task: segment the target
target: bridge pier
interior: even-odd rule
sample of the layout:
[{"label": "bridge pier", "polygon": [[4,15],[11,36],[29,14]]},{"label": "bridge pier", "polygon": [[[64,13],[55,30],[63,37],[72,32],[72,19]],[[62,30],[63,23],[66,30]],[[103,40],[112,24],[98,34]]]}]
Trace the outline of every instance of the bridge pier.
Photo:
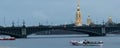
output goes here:
[{"label": "bridge pier", "polygon": [[92,33],[88,35],[90,36],[106,36],[106,32],[105,27],[101,27],[101,31],[94,34]]},{"label": "bridge pier", "polygon": [[24,26],[21,30],[21,37],[19,38],[27,38],[27,32],[25,27]]},{"label": "bridge pier", "polygon": [[105,27],[102,27],[102,35],[106,36],[106,31]]}]

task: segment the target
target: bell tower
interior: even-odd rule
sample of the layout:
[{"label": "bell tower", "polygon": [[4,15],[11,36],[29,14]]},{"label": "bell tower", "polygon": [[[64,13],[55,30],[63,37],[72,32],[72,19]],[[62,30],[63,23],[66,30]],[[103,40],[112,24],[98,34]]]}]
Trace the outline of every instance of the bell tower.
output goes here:
[{"label": "bell tower", "polygon": [[77,1],[77,6],[76,17],[75,26],[82,26],[82,19],[80,9],[80,0]]},{"label": "bell tower", "polygon": [[91,19],[89,14],[88,13],[87,23],[88,27],[92,22]]}]

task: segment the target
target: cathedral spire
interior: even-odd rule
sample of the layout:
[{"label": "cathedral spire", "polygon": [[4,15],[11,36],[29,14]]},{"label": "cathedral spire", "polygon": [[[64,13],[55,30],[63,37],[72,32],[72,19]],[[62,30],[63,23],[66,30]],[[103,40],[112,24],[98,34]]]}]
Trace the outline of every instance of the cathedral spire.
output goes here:
[{"label": "cathedral spire", "polygon": [[82,26],[82,20],[80,10],[80,0],[77,0],[77,7],[76,18],[75,25],[78,26]]},{"label": "cathedral spire", "polygon": [[108,21],[108,23],[113,23],[112,20],[112,16],[109,16]]},{"label": "cathedral spire", "polygon": [[90,16],[90,14],[88,14],[87,23],[88,27],[92,22]]}]

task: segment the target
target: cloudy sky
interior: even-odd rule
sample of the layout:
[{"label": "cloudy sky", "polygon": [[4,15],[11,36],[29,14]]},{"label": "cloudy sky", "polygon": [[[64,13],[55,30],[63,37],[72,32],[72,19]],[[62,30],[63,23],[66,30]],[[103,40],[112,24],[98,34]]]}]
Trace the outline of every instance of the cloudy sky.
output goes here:
[{"label": "cloudy sky", "polygon": [[[2,25],[10,26],[12,21],[16,22],[15,23],[15,25],[21,25],[23,20],[25,20],[27,26],[28,25],[38,25],[39,21],[42,24],[58,24],[73,23],[75,21],[76,7],[77,0],[0,0],[0,25],[4,26]],[[87,15],[90,14],[93,21],[93,22],[98,23],[102,23],[103,20],[107,21],[107,19],[110,15],[111,17],[112,15],[113,21],[118,22],[120,22],[120,0],[81,0],[80,2],[80,6],[82,17],[83,22],[84,24],[86,23]]]}]

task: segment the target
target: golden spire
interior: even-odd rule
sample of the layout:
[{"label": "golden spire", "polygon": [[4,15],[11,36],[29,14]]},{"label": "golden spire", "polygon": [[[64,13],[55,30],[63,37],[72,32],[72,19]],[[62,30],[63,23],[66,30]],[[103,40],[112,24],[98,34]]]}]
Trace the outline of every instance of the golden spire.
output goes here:
[{"label": "golden spire", "polygon": [[82,20],[80,10],[80,0],[77,0],[77,7],[76,18],[75,25],[78,26],[82,26]]}]

